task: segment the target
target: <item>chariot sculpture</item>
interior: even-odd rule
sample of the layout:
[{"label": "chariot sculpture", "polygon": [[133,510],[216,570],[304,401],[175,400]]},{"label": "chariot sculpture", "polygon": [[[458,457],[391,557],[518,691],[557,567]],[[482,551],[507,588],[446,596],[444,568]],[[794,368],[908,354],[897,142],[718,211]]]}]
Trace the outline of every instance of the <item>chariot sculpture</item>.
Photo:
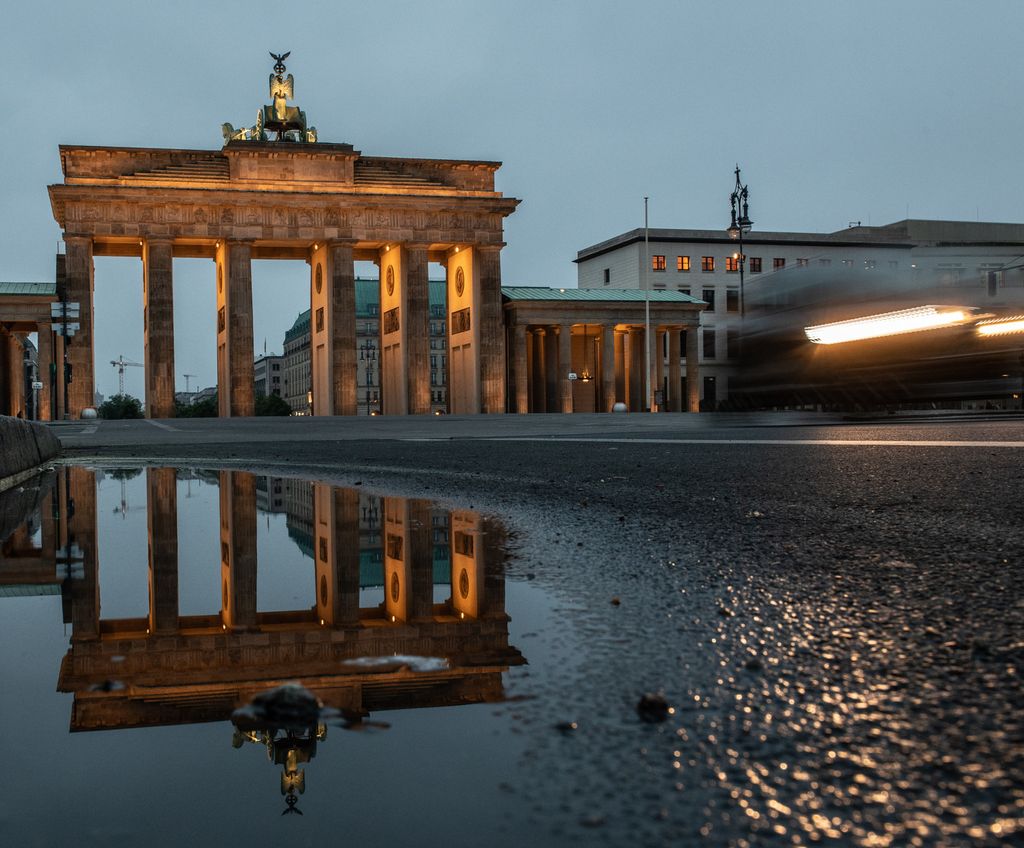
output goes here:
[{"label": "chariot sculpture", "polygon": [[290,51],[279,55],[271,52],[270,56],[276,61],[269,79],[269,95],[273,104],[262,106],[258,112],[255,125],[249,128],[235,129],[231,123],[222,124],[222,132],[225,143],[236,140],[245,141],[270,141],[315,143],[317,139],[316,127],[308,127],[305,112],[296,106],[288,105],[288,100],[294,98],[294,79],[292,74],[285,75],[286,68],[284,61],[290,55]]}]

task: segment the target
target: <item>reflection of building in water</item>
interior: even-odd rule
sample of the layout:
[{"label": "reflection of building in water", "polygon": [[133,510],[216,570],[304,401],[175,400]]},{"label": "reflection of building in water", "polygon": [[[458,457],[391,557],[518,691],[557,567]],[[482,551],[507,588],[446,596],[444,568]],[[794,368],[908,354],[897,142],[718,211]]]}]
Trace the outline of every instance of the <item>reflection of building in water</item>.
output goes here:
[{"label": "reflection of building in water", "polygon": [[285,511],[284,478],[261,475],[256,477],[257,510],[263,513],[280,513]]},{"label": "reflection of building in water", "polygon": [[[23,552],[52,581],[62,555],[67,576],[61,585],[66,622],[71,624],[71,644],[60,668],[58,690],[74,694],[70,729],[77,731],[223,720],[258,693],[297,678],[327,705],[355,718],[382,709],[422,707],[502,700],[502,672],[524,660],[508,639],[499,526],[470,512],[453,511],[443,519],[456,530],[456,543],[447,562],[447,598],[435,603],[436,560],[438,553],[436,509],[427,501],[368,498],[356,491],[316,484],[308,487],[312,510],[309,523],[317,604],[310,608],[262,613],[257,607],[256,477],[242,472],[220,472],[221,601],[219,614],[182,616],[179,609],[177,483],[174,469],[147,469],[149,556],[149,612],[145,617],[112,619],[101,617],[94,472],[70,467],[55,475],[25,512],[39,512],[41,545],[24,530],[6,535],[4,569]],[[381,519],[387,587],[383,604],[360,607],[361,566],[373,499]],[[351,663],[354,659],[397,656],[443,658],[420,672],[398,664]]]}]

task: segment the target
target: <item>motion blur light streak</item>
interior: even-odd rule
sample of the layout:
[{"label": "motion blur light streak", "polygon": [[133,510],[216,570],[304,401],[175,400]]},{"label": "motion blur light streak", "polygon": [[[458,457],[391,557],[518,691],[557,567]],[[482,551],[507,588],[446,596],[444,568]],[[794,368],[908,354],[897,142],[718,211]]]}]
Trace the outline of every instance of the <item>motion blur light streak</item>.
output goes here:
[{"label": "motion blur light streak", "polygon": [[817,344],[833,344],[922,331],[961,324],[970,319],[970,312],[966,308],[928,305],[909,309],[885,313],[805,328],[804,332],[810,341]]},{"label": "motion blur light streak", "polygon": [[979,322],[977,326],[978,335],[987,336],[1001,335],[1024,332],[1024,315],[1017,315],[1004,318],[987,320]]}]

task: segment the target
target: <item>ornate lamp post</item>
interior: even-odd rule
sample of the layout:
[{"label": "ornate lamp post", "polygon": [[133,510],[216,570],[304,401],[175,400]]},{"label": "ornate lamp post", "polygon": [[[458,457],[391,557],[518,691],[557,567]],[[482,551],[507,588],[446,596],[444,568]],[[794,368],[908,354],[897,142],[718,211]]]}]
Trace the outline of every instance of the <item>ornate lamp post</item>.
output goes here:
[{"label": "ornate lamp post", "polygon": [[735,257],[738,261],[738,265],[740,281],[739,296],[741,321],[745,314],[744,279],[744,272],[745,256],[743,250],[743,236],[750,231],[753,223],[749,218],[748,199],[748,187],[741,183],[739,165],[735,169],[736,180],[734,189],[730,196],[731,214],[731,222],[727,232],[730,238],[738,240],[739,249]]}]

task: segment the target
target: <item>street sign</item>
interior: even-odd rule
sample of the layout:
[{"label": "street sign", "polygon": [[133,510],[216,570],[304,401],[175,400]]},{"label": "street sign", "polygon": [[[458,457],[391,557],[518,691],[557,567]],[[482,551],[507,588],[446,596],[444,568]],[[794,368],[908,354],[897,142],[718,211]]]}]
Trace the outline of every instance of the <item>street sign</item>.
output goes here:
[{"label": "street sign", "polygon": [[51,325],[54,331],[60,335],[69,336],[73,336],[80,328],[80,322],[51,322]]},{"label": "street sign", "polygon": [[43,383],[38,381],[33,381],[30,387],[34,390],[39,390],[43,389]]},{"label": "street sign", "polygon": [[80,303],[76,302],[70,302],[66,303],[59,302],[55,303],[51,303],[51,317],[56,318],[68,317],[69,318],[78,318],[80,311]]},{"label": "street sign", "polygon": [[571,381],[575,381],[578,379],[578,375],[574,372],[569,372],[568,376],[568,380]]}]

